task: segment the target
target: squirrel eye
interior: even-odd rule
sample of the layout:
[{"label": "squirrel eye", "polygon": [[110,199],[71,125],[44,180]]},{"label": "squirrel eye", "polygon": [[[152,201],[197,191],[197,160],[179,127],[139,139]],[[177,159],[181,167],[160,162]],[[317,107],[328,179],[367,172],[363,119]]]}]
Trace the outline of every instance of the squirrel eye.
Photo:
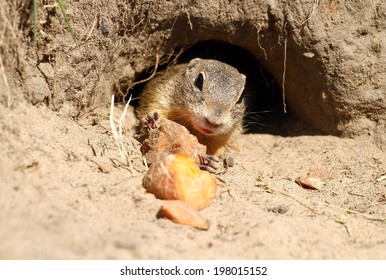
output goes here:
[{"label": "squirrel eye", "polygon": [[202,73],[199,73],[194,82],[194,84],[199,91],[202,91],[203,89],[204,78]]}]

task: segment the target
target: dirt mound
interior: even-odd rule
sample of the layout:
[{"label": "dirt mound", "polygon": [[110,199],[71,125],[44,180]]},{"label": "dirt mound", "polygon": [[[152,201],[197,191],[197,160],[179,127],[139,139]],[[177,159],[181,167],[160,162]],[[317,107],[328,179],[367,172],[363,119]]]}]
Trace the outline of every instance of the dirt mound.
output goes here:
[{"label": "dirt mound", "polygon": [[[59,9],[56,4],[39,6],[39,36],[36,43],[31,43],[32,15],[30,3],[22,5],[9,2],[2,13],[13,15],[12,20],[6,20],[3,53],[5,67],[10,73],[12,84],[20,87],[29,101],[34,104],[44,103],[64,116],[78,116],[103,103],[108,103],[111,93],[126,95],[128,87],[151,66],[168,62],[179,52],[187,49],[202,41],[215,40],[238,46],[256,58],[265,70],[271,73],[285,98],[287,110],[324,133],[348,136],[367,135],[383,149],[385,142],[386,96],[385,65],[386,57],[385,44],[386,4],[381,1],[358,1],[344,3],[311,1],[305,3],[265,1],[257,3],[250,1],[229,4],[213,1],[206,3],[186,3],[178,1],[139,1],[106,3],[97,1],[92,5],[85,1],[67,2],[68,12],[79,41],[79,47],[75,47]],[[223,53],[224,58],[231,57],[235,54],[220,45],[214,51]],[[249,79],[256,80],[259,76],[255,73],[249,73]],[[19,38],[10,46],[7,42],[13,37]],[[251,60],[244,60],[240,65],[248,65]],[[12,68],[17,60],[17,69]]]},{"label": "dirt mound", "polygon": [[[292,1],[238,1],[230,3],[219,1],[66,1],[68,15],[77,38],[75,45],[56,2],[38,6],[38,36],[34,42],[32,2],[7,1],[0,8],[0,213],[0,258],[321,258],[386,258],[385,237],[379,233],[385,231],[386,112],[386,4],[381,1],[308,1],[300,3]],[[121,158],[111,134],[108,118],[111,94],[115,94],[120,102],[139,92],[142,84],[133,85],[140,80],[150,78],[155,71],[195,56],[215,58],[230,63],[247,75],[247,91],[250,98],[250,113],[261,112],[248,123],[260,122],[250,130],[261,133],[244,135],[239,140],[239,153],[235,154],[236,166],[223,176],[215,202],[204,213],[211,222],[209,232],[202,232],[155,218],[160,202],[142,189],[141,180],[145,171],[136,141],[130,137],[136,120],[132,112],[127,119],[125,132],[132,169]],[[300,188],[294,180],[316,169],[321,175],[323,186],[319,191]],[[116,118],[123,109],[117,103]],[[335,136],[347,136],[355,139],[342,139]],[[288,113],[283,115],[284,103]]]}]

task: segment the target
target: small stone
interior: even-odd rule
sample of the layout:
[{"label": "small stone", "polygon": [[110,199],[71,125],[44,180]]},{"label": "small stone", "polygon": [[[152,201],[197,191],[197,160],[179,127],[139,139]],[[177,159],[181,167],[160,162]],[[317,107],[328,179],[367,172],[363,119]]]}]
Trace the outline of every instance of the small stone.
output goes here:
[{"label": "small stone", "polygon": [[112,170],[112,163],[109,158],[101,157],[94,160],[94,161],[97,165],[99,169],[102,173],[110,173]]}]

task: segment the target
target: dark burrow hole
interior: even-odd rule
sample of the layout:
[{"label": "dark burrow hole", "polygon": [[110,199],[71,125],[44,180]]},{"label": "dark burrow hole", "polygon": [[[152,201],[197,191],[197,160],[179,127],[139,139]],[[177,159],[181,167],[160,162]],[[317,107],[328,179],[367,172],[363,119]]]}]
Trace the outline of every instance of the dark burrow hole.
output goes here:
[{"label": "dark burrow hole", "polygon": [[[256,57],[249,52],[240,47],[219,41],[202,41],[183,51],[181,55],[177,57],[177,63],[185,63],[196,57],[207,59],[215,59],[231,65],[236,68],[247,77],[245,89],[243,93],[246,99],[247,111],[244,121],[246,132],[253,133],[263,133],[280,134],[279,128],[287,116],[283,111],[283,104],[281,88],[273,76],[262,65]],[[140,93],[143,89],[146,83],[142,83],[136,85],[130,89],[127,96],[132,95],[134,98],[131,104],[137,106]],[[154,66],[139,74],[136,78],[136,82],[150,77],[154,70]],[[161,71],[167,68],[167,64],[158,66],[157,71]],[[125,93],[128,89],[122,89]],[[178,53],[177,49],[174,53]]]}]

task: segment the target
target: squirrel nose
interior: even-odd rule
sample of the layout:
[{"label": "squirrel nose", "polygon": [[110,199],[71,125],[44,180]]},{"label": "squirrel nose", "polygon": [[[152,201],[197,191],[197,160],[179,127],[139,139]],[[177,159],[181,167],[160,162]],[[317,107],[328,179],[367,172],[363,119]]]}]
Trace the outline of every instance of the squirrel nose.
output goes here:
[{"label": "squirrel nose", "polygon": [[222,126],[224,124],[219,120],[211,120],[205,117],[205,123],[209,126],[214,128],[218,128]]}]

